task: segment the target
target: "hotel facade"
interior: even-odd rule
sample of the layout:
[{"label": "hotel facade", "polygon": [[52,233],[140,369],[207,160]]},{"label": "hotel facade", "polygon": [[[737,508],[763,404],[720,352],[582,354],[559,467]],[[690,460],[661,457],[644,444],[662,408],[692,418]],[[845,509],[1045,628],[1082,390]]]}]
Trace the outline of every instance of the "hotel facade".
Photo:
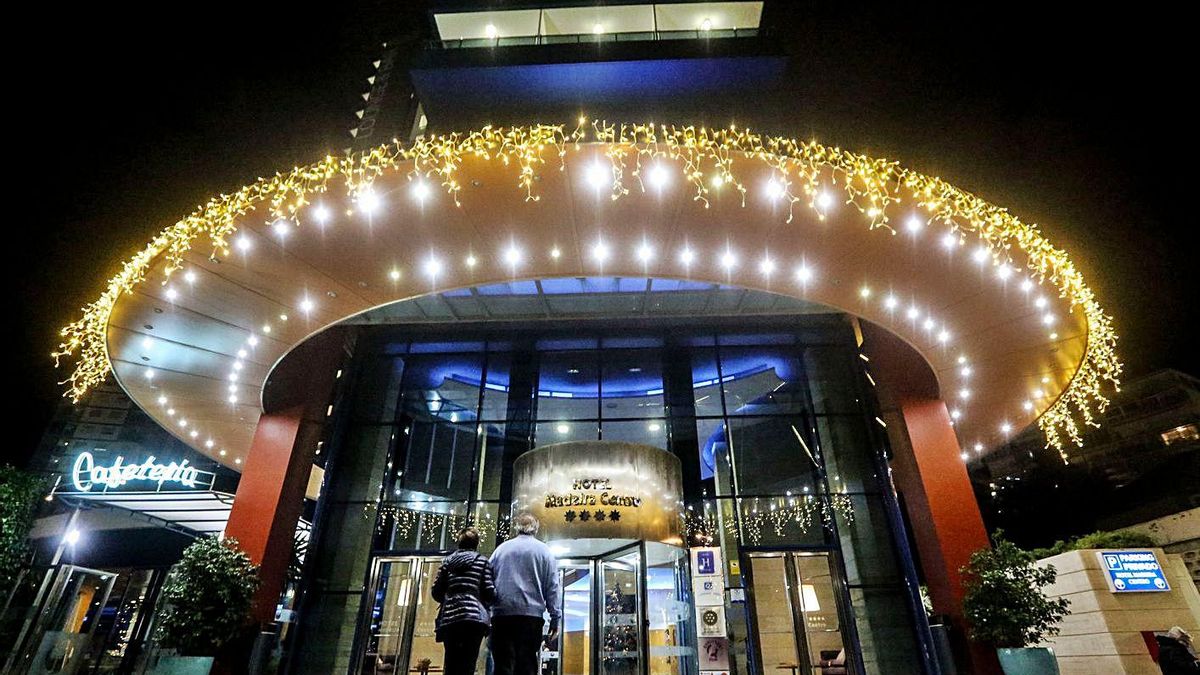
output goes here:
[{"label": "hotel facade", "polygon": [[[443,651],[433,638],[432,578],[462,526],[479,528],[487,551],[506,538],[515,512],[533,511],[561,564],[563,635],[542,657],[548,675],[644,675],[989,672],[996,657],[964,640],[959,568],[988,541],[965,465],[1033,424],[1068,462],[1073,439],[1119,373],[1111,323],[1066,255],[1032,225],[947,182],[842,149],[748,130],[711,110],[781,75],[788,65],[772,41],[769,2],[539,4],[493,10],[462,2],[429,15],[433,40],[417,49],[387,44],[374,64],[350,154],[296,168],[211,201],[154,240],[65,333],[63,348],[77,396],[111,373],[136,404],[193,449],[242,474],[225,528],[262,568],[256,619],[278,625],[281,670],[290,673],[438,672]],[[297,523],[310,521],[302,563],[293,566]],[[633,116],[644,98],[654,121]]]}]

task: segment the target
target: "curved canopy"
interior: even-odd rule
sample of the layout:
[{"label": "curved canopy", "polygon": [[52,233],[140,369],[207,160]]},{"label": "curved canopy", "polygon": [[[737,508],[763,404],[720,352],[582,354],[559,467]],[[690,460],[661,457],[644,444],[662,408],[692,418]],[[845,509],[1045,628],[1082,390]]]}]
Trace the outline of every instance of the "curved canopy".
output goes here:
[{"label": "curved canopy", "polygon": [[1016,217],[942,181],[904,170],[896,164],[814,144],[762,137],[740,130],[640,125],[582,126],[572,133],[559,126],[495,129],[389,145],[349,158],[328,158],[215,199],[165,231],[134,257],[79,321],[65,328],[57,356],[77,359],[70,390],[78,398],[112,369],[130,396],[169,430],[220,461],[236,463],[248,448],[259,416],[262,387],[275,362],[320,329],[386,303],[454,289],[527,279],[614,276],[690,279],[771,291],[836,308],[885,327],[917,350],[935,373],[964,447],[987,447],[1037,420],[1056,448],[1078,439],[1077,419],[1087,421],[1105,402],[1101,389],[1120,375],[1111,323],[1065,254]]}]

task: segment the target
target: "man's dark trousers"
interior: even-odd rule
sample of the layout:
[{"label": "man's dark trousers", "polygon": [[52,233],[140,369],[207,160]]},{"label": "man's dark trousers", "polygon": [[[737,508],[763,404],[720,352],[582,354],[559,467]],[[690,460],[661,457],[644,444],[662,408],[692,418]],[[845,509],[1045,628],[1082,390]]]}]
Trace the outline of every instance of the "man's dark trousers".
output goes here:
[{"label": "man's dark trousers", "polygon": [[490,640],[490,647],[494,665],[493,675],[540,675],[540,651],[543,638],[542,632],[544,621],[541,617],[519,616],[493,616]]}]

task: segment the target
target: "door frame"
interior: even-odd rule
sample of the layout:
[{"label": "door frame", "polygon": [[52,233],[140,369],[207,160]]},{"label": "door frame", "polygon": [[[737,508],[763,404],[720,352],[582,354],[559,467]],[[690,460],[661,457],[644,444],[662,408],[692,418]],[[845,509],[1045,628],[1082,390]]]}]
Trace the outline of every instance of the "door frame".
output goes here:
[{"label": "door frame", "polygon": [[645,541],[640,540],[619,546],[606,552],[591,557],[593,573],[595,582],[592,586],[592,621],[597,630],[593,631],[592,639],[593,675],[601,675],[601,642],[604,634],[603,613],[602,604],[604,600],[603,578],[601,568],[602,564],[636,551],[638,555],[638,562],[635,616],[635,620],[638,631],[638,663],[637,674],[648,675],[648,634],[649,620],[647,614],[648,599],[647,594],[647,571]]}]

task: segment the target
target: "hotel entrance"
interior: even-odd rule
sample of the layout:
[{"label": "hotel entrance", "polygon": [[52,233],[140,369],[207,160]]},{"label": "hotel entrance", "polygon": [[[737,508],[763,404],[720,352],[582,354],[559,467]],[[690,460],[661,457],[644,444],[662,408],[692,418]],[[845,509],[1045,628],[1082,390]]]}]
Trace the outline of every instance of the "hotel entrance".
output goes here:
[{"label": "hotel entrance", "polygon": [[[542,654],[544,675],[680,675],[698,672],[687,583],[686,552],[680,548],[656,542],[632,542],[624,545],[614,540],[577,540],[560,560],[559,571],[562,588],[561,629],[558,641]],[[605,547],[611,550],[586,557],[579,553]]]}]

